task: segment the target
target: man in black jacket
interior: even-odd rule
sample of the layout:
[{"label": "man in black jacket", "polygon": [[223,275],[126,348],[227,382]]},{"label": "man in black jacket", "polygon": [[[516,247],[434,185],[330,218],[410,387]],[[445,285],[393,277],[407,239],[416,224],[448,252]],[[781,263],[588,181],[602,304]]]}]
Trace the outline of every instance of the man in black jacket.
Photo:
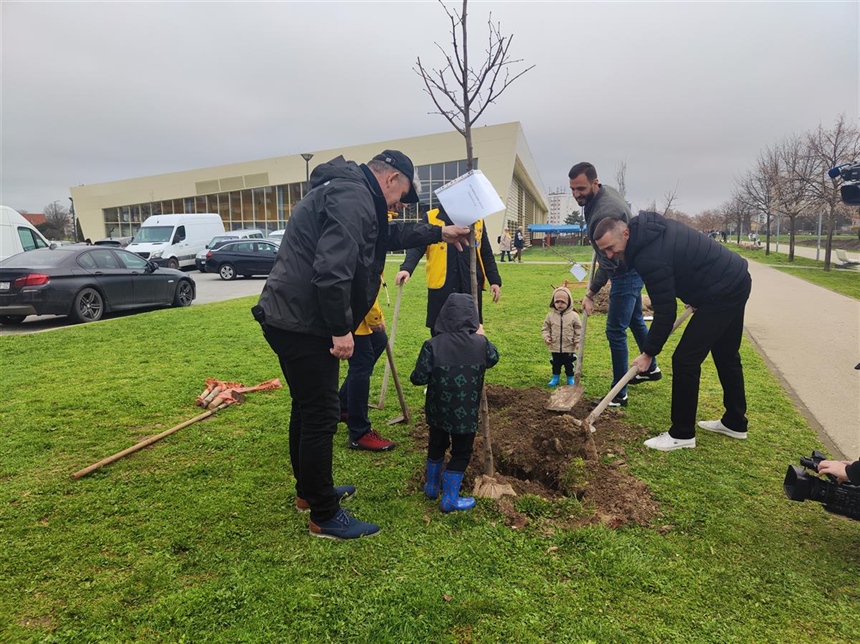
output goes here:
[{"label": "man in black jacket", "polygon": [[449,226],[443,228],[412,222],[388,222],[387,211],[397,203],[418,203],[417,184],[412,161],[399,151],[386,150],[365,165],[357,165],[340,157],[316,167],[310,178],[311,190],[294,208],[276,259],[258,303],[252,311],[273,351],[277,354],[292,397],[289,431],[290,460],[296,480],[297,509],[310,509],[310,534],[333,539],[351,539],[376,533],[379,526],[357,520],[340,508],[339,499],[355,492],[354,486],[333,487],[332,471],[332,444],[339,418],[338,380],[340,360],[346,360],[353,354],[353,333],[370,309],[376,297],[387,251],[443,241],[459,245],[468,239],[469,228]]},{"label": "man in black jacket", "polygon": [[673,355],[671,427],[668,431],[646,441],[645,446],[663,451],[695,447],[695,429],[701,365],[710,351],[723,389],[725,412],[720,420],[699,422],[697,427],[738,439],[747,439],[746,401],[743,372],[739,351],[742,336],[745,307],[752,286],[746,260],[693,228],[650,212],[642,212],[628,223],[609,219],[600,222],[594,232],[594,240],[608,258],[622,261],[640,274],[648,290],[654,311],[654,318],[641,354],[632,362],[641,370],[647,370],[654,356],[660,353],[670,333],[677,314],[676,297],[695,309]]}]

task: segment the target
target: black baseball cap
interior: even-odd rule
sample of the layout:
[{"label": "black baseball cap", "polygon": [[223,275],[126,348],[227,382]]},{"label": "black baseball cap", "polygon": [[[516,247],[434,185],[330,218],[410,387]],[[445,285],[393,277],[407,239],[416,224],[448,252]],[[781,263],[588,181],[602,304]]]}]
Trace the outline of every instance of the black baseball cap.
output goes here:
[{"label": "black baseball cap", "polygon": [[411,204],[419,203],[419,198],[415,188],[415,175],[414,166],[409,157],[399,151],[393,150],[386,150],[372,158],[375,161],[381,161],[391,166],[404,175],[410,181],[410,189],[408,194],[400,202]]}]

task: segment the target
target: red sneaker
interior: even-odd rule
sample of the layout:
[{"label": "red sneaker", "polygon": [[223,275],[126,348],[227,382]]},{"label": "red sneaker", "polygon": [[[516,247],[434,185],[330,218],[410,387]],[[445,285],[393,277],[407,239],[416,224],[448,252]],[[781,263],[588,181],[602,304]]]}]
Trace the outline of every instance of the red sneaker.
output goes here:
[{"label": "red sneaker", "polygon": [[380,451],[390,451],[396,447],[396,443],[384,438],[375,430],[371,429],[356,441],[349,440],[348,447],[355,450]]}]

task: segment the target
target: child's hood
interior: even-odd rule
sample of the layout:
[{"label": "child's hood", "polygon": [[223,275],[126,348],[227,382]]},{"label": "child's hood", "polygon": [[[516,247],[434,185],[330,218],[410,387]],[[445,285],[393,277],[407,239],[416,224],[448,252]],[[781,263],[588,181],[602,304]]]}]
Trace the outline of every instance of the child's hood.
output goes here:
[{"label": "child's hood", "polygon": [[564,311],[570,310],[573,305],[573,299],[571,293],[567,287],[562,286],[554,289],[549,305],[550,309],[556,310],[554,305],[557,295],[558,294],[562,293],[566,295],[568,304]]},{"label": "child's hood", "polygon": [[466,332],[472,333],[478,330],[479,320],[475,301],[471,294],[451,293],[439,313],[434,329],[437,333]]}]

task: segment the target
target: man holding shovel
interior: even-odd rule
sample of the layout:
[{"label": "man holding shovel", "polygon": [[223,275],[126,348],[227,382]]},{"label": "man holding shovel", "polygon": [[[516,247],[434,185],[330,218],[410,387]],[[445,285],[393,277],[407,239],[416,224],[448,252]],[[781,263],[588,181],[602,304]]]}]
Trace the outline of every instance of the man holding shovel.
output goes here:
[{"label": "man holding shovel", "polygon": [[388,210],[398,202],[417,203],[420,189],[412,161],[400,151],[387,150],[361,166],[340,157],[316,167],[310,177],[310,191],[294,208],[274,264],[257,305],[251,309],[283,370],[292,400],[289,428],[290,461],[296,480],[296,496],[310,507],[310,533],[315,536],[343,540],[376,534],[380,527],[356,519],[340,507],[340,498],[356,491],[352,486],[333,487],[332,450],[339,417],[338,382],[340,360],[349,360],[354,350],[353,332],[365,317],[377,296],[387,251],[446,241],[458,245],[468,240],[469,228],[451,226],[441,228],[413,222],[388,222]]},{"label": "man holding shovel", "polygon": [[647,447],[663,451],[695,447],[696,418],[701,366],[709,351],[713,357],[722,388],[725,412],[720,420],[698,422],[699,428],[737,439],[747,439],[746,401],[743,371],[739,351],[743,330],[745,306],[751,292],[751,281],[746,260],[709,237],[686,225],[651,212],[642,212],[628,223],[607,218],[599,223],[593,233],[596,244],[608,258],[623,262],[640,274],[652,301],[654,318],[640,355],[632,363],[642,371],[648,369],[654,357],[659,354],[670,333],[677,314],[676,297],[695,309],[673,355],[671,423],[670,430],[644,442]]},{"label": "man holding shovel", "polygon": [[[612,281],[606,323],[606,337],[610,348],[613,372],[612,386],[619,382],[628,370],[628,342],[627,331],[629,327],[641,351],[648,330],[643,317],[641,303],[642,279],[635,271],[608,257],[601,251],[595,241],[594,230],[603,219],[610,219],[629,222],[631,218],[629,207],[620,193],[613,188],[600,184],[595,167],[586,161],[573,166],[569,172],[569,186],[578,204],[583,207],[589,238],[597,256],[598,269],[590,276],[590,283],[582,304],[587,315],[593,314],[594,298],[611,277]],[[635,377],[630,384],[659,380],[663,376],[655,359],[652,364]],[[627,388],[623,387],[615,398],[608,404],[613,407],[628,406]]]}]

